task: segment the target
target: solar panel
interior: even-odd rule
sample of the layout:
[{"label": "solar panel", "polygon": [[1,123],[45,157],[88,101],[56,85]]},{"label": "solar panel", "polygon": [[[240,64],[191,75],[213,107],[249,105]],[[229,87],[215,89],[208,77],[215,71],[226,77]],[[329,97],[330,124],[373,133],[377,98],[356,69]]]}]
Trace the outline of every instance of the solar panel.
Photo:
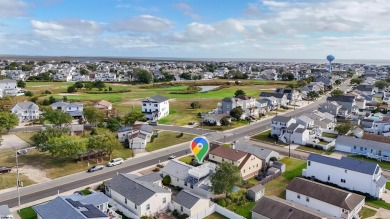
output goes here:
[{"label": "solar panel", "polygon": [[72,206],[76,208],[81,207],[83,207],[83,203],[82,205],[79,201],[75,201],[69,198],[67,198],[66,201],[68,201]]}]

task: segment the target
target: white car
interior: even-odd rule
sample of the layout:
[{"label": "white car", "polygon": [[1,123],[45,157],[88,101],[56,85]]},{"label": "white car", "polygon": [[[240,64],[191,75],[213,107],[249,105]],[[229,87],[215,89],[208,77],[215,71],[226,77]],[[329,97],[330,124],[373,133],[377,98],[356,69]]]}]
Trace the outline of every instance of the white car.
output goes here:
[{"label": "white car", "polygon": [[113,166],[122,164],[124,161],[122,158],[116,158],[112,160],[107,164],[107,166],[112,167]]},{"label": "white car", "polygon": [[174,155],[172,155],[168,157],[169,161],[171,159],[175,159],[177,157]]}]

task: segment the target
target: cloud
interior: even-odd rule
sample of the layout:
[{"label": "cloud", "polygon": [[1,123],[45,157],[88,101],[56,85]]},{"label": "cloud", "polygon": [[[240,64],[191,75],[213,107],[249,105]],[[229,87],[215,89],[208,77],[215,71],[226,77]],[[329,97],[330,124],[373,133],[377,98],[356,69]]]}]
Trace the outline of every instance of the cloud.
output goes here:
[{"label": "cloud", "polygon": [[20,0],[0,0],[0,18],[3,17],[3,18],[10,17],[18,17],[27,15],[26,9],[28,8],[29,4],[24,1]]},{"label": "cloud", "polygon": [[151,33],[156,32],[163,32],[168,30],[172,27],[172,23],[169,20],[149,15],[140,15],[142,16],[133,17],[123,20],[114,22],[114,31],[120,31],[141,32],[147,32]]},{"label": "cloud", "polygon": [[185,3],[178,3],[174,5],[175,8],[181,11],[187,16],[191,17],[193,19],[200,19],[201,17],[200,15],[196,14],[193,10],[193,8],[189,5]]},{"label": "cloud", "polygon": [[263,5],[270,7],[284,7],[288,5],[288,3],[287,2],[275,1],[269,0],[266,0],[262,1]]},{"label": "cloud", "polygon": [[250,16],[256,17],[261,15],[259,8],[256,4],[250,4],[245,8],[244,13],[245,15]]}]

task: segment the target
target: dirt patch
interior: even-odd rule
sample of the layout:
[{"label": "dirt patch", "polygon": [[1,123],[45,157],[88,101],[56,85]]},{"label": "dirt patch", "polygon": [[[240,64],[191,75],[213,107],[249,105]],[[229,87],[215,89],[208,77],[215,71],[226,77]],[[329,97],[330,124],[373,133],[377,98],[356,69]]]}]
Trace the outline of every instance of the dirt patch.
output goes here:
[{"label": "dirt patch", "polygon": [[[46,172],[29,165],[25,165],[20,167],[19,168],[19,173],[24,175],[26,176],[33,181],[37,182],[38,183],[50,181],[51,179],[46,176]],[[12,172],[16,172],[16,168],[13,168]]]},{"label": "dirt patch", "polygon": [[64,96],[74,96],[81,95],[79,94],[75,93],[77,94],[64,93],[60,93],[57,95]]},{"label": "dirt patch", "polygon": [[267,91],[272,90],[276,90],[276,88],[268,88],[266,89],[258,89],[261,91]]},{"label": "dirt patch", "polygon": [[143,98],[136,98],[138,99],[134,99],[130,101],[124,102],[117,104],[120,106],[141,106],[141,101],[142,103]]}]

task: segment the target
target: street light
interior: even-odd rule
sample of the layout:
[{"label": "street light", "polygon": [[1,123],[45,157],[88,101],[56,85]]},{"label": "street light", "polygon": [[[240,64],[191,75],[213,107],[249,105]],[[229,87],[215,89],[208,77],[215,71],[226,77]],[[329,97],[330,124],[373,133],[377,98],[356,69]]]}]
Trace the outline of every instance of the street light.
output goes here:
[{"label": "street light", "polygon": [[291,157],[290,154],[291,138],[291,132],[289,132],[289,159]]}]

